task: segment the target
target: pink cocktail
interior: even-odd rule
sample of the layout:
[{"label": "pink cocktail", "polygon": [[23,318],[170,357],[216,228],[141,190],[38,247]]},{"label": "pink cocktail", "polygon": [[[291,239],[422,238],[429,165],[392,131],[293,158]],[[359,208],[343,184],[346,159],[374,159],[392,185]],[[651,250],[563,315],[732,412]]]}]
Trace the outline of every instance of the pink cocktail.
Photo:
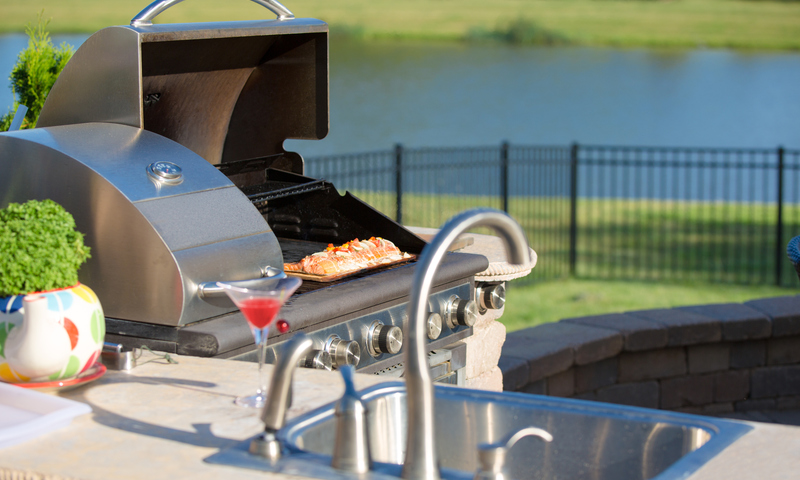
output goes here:
[{"label": "pink cocktail", "polygon": [[254,336],[258,349],[259,388],[254,395],[236,397],[235,404],[251,407],[263,407],[266,400],[266,384],[262,374],[269,327],[286,301],[303,282],[297,277],[287,277],[265,282],[261,288],[251,286],[245,287],[230,283],[217,282],[217,285],[221,287],[240,310],[248,323]]},{"label": "pink cocktail", "polygon": [[262,329],[268,327],[273,321],[282,306],[282,302],[276,298],[249,298],[237,305],[247,321],[252,328],[257,328]]}]

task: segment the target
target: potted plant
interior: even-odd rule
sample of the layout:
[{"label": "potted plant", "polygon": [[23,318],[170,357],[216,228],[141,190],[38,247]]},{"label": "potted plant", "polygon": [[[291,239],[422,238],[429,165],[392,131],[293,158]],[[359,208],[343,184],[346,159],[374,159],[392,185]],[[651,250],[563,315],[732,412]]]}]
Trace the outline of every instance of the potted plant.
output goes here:
[{"label": "potted plant", "polygon": [[101,351],[105,332],[105,322],[101,305],[93,291],[78,281],[78,269],[90,256],[89,248],[84,245],[82,234],[76,230],[74,219],[63,207],[51,200],[32,200],[22,204],[12,203],[0,211],[0,380],[13,383],[52,381],[75,377],[95,365]]}]

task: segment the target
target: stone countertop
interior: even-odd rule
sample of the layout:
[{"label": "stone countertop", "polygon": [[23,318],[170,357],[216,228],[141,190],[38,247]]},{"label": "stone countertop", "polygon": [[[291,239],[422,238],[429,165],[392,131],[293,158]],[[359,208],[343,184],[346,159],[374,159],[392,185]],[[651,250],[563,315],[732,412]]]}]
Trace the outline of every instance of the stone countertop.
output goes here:
[{"label": "stone countertop", "polygon": [[797,479],[800,475],[800,427],[785,426],[762,423],[748,422],[754,429],[746,434],[695,472],[686,480],[714,480],[718,479],[731,480],[759,479],[782,480]]},{"label": "stone countertop", "polygon": [[[259,418],[260,410],[237,406],[232,402],[237,395],[254,393],[257,383],[257,363],[193,357],[172,356],[180,363],[172,364],[145,352],[138,366],[129,372],[108,371],[99,380],[58,394],[92,406],[92,413],[75,418],[70,425],[24,443],[0,450],[0,479],[171,479],[178,478],[211,479],[225,478],[248,479],[265,478],[261,472],[203,463],[204,458],[259,433],[264,428]],[[310,369],[298,369],[295,373],[293,403],[288,415],[294,416],[336,400],[344,391],[340,374]],[[385,377],[355,375],[358,388],[386,381]],[[265,375],[271,374],[272,365],[265,365]],[[298,478],[275,474],[271,478]]]},{"label": "stone countertop", "polygon": [[[298,478],[204,463],[203,459],[218,451],[235,445],[260,431],[259,411],[236,406],[232,403],[235,395],[251,393],[257,381],[257,364],[215,359],[176,356],[179,364],[170,364],[146,353],[141,364],[130,372],[109,371],[100,379],[72,390],[61,392],[61,396],[89,404],[93,412],[74,419],[71,424],[46,435],[15,446],[0,449],[0,479],[102,479],[231,478],[235,479]],[[796,478],[800,469],[800,428],[752,423],[755,428],[688,478],[692,480],[769,478],[773,479]],[[337,399],[344,389],[339,374],[301,368],[295,374],[294,403],[288,414],[292,417]],[[359,389],[387,380],[379,376],[355,375]],[[272,366],[266,365],[266,373],[270,374]]]}]

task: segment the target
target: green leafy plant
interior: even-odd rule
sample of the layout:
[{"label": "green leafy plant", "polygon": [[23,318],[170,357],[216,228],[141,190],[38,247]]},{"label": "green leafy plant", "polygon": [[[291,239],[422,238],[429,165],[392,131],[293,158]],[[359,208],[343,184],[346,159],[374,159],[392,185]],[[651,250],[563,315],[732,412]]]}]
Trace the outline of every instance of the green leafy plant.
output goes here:
[{"label": "green leafy plant", "polygon": [[14,98],[14,103],[10,111],[0,119],[0,131],[7,131],[19,105],[25,105],[28,109],[21,128],[34,128],[47,96],[60,73],[73,54],[73,48],[64,42],[58,47],[54,47],[46,28],[50,20],[42,21],[43,12],[38,15],[38,20],[36,25],[27,24],[26,31],[29,39],[27,48],[20,53],[10,76],[10,85]]},{"label": "green leafy plant", "polygon": [[68,287],[78,283],[78,269],[90,256],[90,249],[83,243],[83,234],[77,231],[74,219],[62,206],[51,200],[32,200],[23,204],[11,203],[5,208],[0,210],[0,298],[8,296]]}]

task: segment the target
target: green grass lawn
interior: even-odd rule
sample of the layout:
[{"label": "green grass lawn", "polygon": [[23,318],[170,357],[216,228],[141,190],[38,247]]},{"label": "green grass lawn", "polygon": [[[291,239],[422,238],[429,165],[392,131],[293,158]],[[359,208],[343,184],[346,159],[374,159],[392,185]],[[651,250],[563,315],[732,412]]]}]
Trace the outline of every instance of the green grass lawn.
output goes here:
[{"label": "green grass lawn", "polygon": [[795,288],[780,288],[772,286],[751,286],[708,284],[677,284],[598,280],[567,279],[525,285],[509,284],[507,292],[507,303],[501,321],[509,331],[517,330],[566,318],[656,308],[665,308],[678,306],[735,302],[740,303],[751,299],[800,294],[800,280]]},{"label": "green grass lawn", "polygon": [[[667,1],[623,0],[494,0],[488,4],[474,0],[408,0],[400,2],[385,0],[287,0],[283,3],[299,17],[314,17],[329,22],[332,31],[370,38],[405,38],[451,40],[511,33],[518,39],[536,37],[536,33],[543,32],[576,44],[627,46],[725,47],[763,49],[800,49],[800,1],[686,0]],[[148,4],[148,0],[35,0],[31,1],[1,0],[0,32],[21,31],[28,22],[35,22],[36,14],[44,8],[45,18],[52,17],[51,32],[92,32],[109,25],[123,25]],[[194,0],[171,7],[157,19],[163,22],[183,22],[271,18],[272,14],[253,2],[245,0]]]},{"label": "green grass lawn", "polygon": [[[578,206],[578,276],[584,279],[567,279],[568,255],[569,199],[516,197],[510,203],[511,214],[527,231],[529,242],[538,255],[538,263],[530,277],[509,284],[506,309],[501,320],[510,331],[571,317],[686,305],[738,302],[767,297],[800,294],[800,283],[788,259],[782,257],[784,288],[768,285],[774,278],[774,257],[770,248],[774,244],[775,210],[774,205],[727,202],[687,202],[615,199],[580,199]],[[403,224],[436,228],[455,213],[474,207],[501,207],[497,197],[405,194]],[[391,193],[356,191],[356,195],[390,216],[394,216],[395,198]],[[800,220],[800,205],[785,205],[785,219],[790,226]],[[786,241],[797,229],[787,226]],[[614,280],[614,276],[641,280]]]}]

